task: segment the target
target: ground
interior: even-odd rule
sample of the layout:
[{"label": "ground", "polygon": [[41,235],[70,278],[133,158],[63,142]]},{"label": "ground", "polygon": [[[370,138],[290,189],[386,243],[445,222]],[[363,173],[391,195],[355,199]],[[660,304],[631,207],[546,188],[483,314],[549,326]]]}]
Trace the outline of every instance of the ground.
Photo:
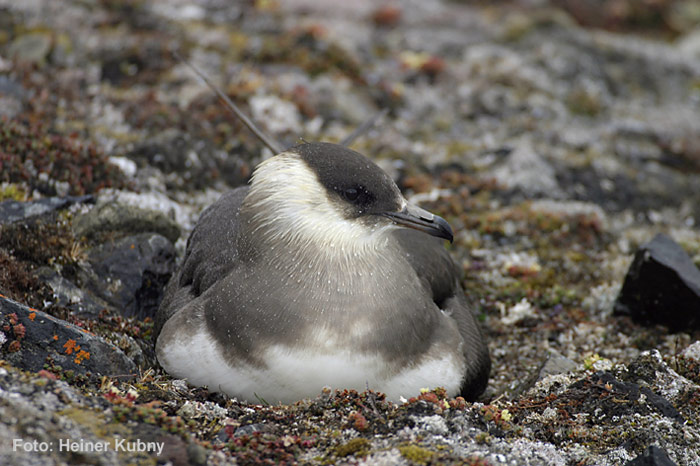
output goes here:
[{"label": "ground", "polygon": [[[96,2],[0,2],[0,200],[23,202],[11,215],[2,210],[0,232],[0,325],[0,457],[29,464],[156,462],[228,464],[279,463],[622,465],[658,445],[677,465],[700,464],[700,329],[643,325],[612,310],[636,250],[661,232],[675,240],[696,265],[700,263],[700,11],[694,1],[615,2],[483,2],[431,1],[323,3],[310,0],[237,2],[171,0],[155,2],[116,0]],[[338,142],[379,111],[388,113],[352,146],[377,161],[397,182],[407,198],[448,219],[456,235],[449,251],[464,271],[463,284],[487,336],[493,362],[489,387],[477,404],[449,398],[434,386],[400,406],[386,402],[380,393],[329,392],[291,406],[248,405],[170,378],[154,361],[150,318],[165,280],[177,264],[198,213],[226,190],[245,183],[256,163],[271,155],[176,55],[192,61],[285,147],[299,140]],[[107,453],[58,449],[60,439],[111,442]],[[114,439],[165,444],[163,452],[118,450]],[[55,445],[54,451],[36,451],[33,441]],[[38,322],[52,326],[44,344]]]}]

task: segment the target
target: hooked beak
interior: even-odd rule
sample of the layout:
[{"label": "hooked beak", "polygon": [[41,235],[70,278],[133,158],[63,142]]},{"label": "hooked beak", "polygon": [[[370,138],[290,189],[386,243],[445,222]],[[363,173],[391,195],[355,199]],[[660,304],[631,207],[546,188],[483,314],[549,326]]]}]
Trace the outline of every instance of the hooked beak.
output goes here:
[{"label": "hooked beak", "polygon": [[398,212],[385,212],[380,215],[390,218],[396,224],[401,226],[418,230],[437,237],[446,239],[451,242],[453,241],[453,232],[448,222],[441,217],[433,214],[421,208],[411,204],[407,204],[405,208]]}]

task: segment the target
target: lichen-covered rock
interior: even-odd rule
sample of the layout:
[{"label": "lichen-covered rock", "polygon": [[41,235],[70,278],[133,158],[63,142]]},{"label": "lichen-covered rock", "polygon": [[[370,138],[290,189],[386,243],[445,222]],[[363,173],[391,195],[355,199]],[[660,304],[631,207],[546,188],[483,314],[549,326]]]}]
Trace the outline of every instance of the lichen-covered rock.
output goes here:
[{"label": "lichen-covered rock", "polygon": [[180,235],[179,226],[163,212],[143,209],[133,206],[111,202],[98,202],[97,206],[86,213],[78,216],[72,221],[72,227],[76,237],[82,237],[93,238],[99,234],[119,232],[133,234],[150,232],[159,234],[167,238],[170,242],[175,243]]},{"label": "lichen-covered rock", "polygon": [[67,322],[0,296],[0,334],[2,358],[6,360],[17,367],[36,372],[44,369],[60,367],[64,371],[72,371],[78,374],[135,375],[137,370],[136,365],[120,350],[100,337]]}]

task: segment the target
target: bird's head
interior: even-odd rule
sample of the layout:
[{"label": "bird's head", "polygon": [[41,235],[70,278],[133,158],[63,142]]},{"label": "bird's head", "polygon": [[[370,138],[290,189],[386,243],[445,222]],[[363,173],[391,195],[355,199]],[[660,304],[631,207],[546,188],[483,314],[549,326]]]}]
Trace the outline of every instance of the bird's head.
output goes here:
[{"label": "bird's head", "polygon": [[390,230],[401,227],[410,228],[451,241],[454,236],[449,225],[444,219],[407,202],[394,182],[380,167],[363,155],[340,145],[325,143],[308,143],[291,148],[261,163],[256,169],[252,178],[250,191],[243,204],[242,212],[254,230],[249,233],[302,240],[308,240],[341,248],[346,246],[350,248],[376,241]]}]

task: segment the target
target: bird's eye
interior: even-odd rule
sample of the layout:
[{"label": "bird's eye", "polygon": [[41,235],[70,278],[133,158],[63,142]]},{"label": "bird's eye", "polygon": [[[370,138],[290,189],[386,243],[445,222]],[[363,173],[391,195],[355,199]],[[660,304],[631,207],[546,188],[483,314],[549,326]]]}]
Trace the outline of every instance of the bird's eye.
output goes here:
[{"label": "bird's eye", "polygon": [[353,202],[357,200],[359,195],[359,193],[358,189],[354,188],[349,188],[345,189],[343,194],[346,200]]}]

